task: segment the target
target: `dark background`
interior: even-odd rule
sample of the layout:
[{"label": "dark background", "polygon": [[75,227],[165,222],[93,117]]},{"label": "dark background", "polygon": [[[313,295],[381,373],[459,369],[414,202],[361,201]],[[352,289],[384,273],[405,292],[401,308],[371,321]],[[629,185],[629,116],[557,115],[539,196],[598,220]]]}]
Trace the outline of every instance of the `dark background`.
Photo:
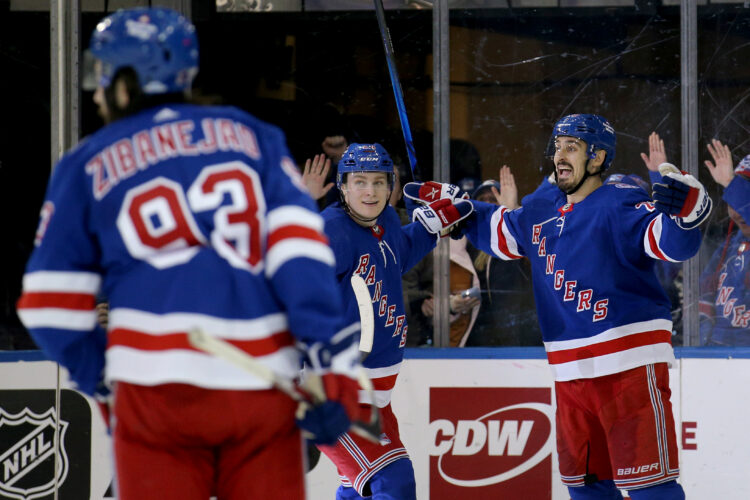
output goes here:
[{"label": "dark background", "polygon": [[[656,129],[665,141],[670,161],[680,165],[681,147],[679,7],[639,1],[630,7],[465,9],[450,12],[451,135],[452,139],[451,180],[496,178],[499,167],[506,163],[513,169],[521,196],[534,190],[550,167],[543,155],[553,124],[563,115],[578,112],[603,114],[617,130],[617,156],[610,171],[648,175],[638,153],[647,151],[647,135]],[[236,105],[286,130],[290,150],[299,164],[320,151],[320,142],[328,135],[345,135],[350,142],[382,142],[396,157],[406,156],[374,11],[267,13],[217,13],[207,1],[193,1],[193,16],[201,46],[201,70],[196,82],[196,94],[207,101]],[[0,0],[0,84],[3,100],[0,124],[0,183],[3,220],[0,349],[21,349],[33,346],[14,313],[22,275],[31,247],[50,166],[50,33],[48,13],[11,11],[9,0]],[[704,145],[716,136],[731,147],[737,161],[750,152],[748,118],[750,11],[741,4],[711,4],[699,7],[699,148],[702,160],[709,158]],[[432,11],[405,8],[386,12],[423,178],[432,178]],[[81,96],[82,137],[102,126],[88,92]],[[705,255],[726,230],[726,210],[719,202],[709,227]],[[104,12],[85,12],[81,19],[82,47]],[[721,193],[701,164],[701,179],[718,202]]]}]

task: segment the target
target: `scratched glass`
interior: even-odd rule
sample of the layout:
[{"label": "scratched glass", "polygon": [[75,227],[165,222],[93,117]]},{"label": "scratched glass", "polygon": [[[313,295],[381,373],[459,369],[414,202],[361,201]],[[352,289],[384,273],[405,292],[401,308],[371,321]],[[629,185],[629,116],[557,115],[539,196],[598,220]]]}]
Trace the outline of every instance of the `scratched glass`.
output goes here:
[{"label": "scratched glass", "polygon": [[[506,163],[513,171],[520,198],[534,190],[553,168],[545,156],[553,123],[566,113],[591,112],[607,116],[617,132],[617,155],[609,173],[634,173],[649,180],[639,153],[648,152],[648,135],[655,129],[665,142],[668,160],[682,167],[681,37],[679,1],[601,0],[450,0],[450,82],[451,180],[471,192],[483,179],[497,178],[499,167]],[[208,102],[234,104],[286,130],[290,154],[300,164],[320,152],[324,137],[345,136],[348,142],[381,142],[393,156],[404,182],[412,179],[372,3],[355,0],[219,0],[210,9],[207,2],[195,1],[191,14],[201,37],[201,71],[196,81],[197,97]],[[11,1],[0,14],[0,65],[15,78],[2,80],[9,106],[21,106],[0,135],[8,143],[0,148],[1,171],[15,175],[2,189],[28,188],[28,196],[20,197],[19,217],[6,230],[11,251],[5,305],[5,332],[21,328],[13,311],[41,195],[49,172],[49,159],[48,138],[50,71],[49,6],[43,2]],[[712,254],[724,248],[730,221],[720,188],[701,163],[711,159],[705,146],[714,137],[729,145],[735,166],[750,150],[749,65],[750,14],[742,2],[705,2],[698,6],[698,129],[699,175],[715,202],[699,257],[700,269],[707,269]],[[429,0],[384,0],[384,4],[422,179],[433,179],[433,14]],[[528,309],[529,274],[521,265],[512,286],[487,286],[480,314],[491,313],[492,318],[475,322],[466,345],[539,345],[535,311]],[[660,276],[673,305],[674,344],[682,343],[683,285],[681,264],[658,264]],[[89,93],[80,97],[81,138],[101,126]],[[408,345],[430,343],[431,319],[410,319]],[[81,17],[82,51],[102,11],[84,5]],[[431,271],[426,271],[408,308],[417,317],[422,303],[419,294],[432,293]],[[707,285],[699,290],[705,302],[715,305],[717,288]],[[227,78],[226,68],[249,67]],[[739,314],[737,307],[727,306],[728,316]],[[336,180],[334,163],[327,182]],[[397,206],[407,222],[402,200]],[[325,199],[337,199],[333,188]]]}]

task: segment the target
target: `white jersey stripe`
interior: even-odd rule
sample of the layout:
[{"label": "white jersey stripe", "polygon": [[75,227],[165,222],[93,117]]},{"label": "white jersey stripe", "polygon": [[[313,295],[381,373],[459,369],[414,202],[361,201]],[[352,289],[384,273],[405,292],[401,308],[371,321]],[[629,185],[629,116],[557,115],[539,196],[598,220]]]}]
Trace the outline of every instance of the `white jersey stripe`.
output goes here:
[{"label": "white jersey stripe", "polygon": [[[122,381],[130,383],[149,386],[168,383],[184,383],[211,389],[249,390],[262,390],[272,387],[269,383],[223,360],[201,352],[184,350],[150,351],[143,351],[124,346],[114,345],[106,351],[106,377],[108,381]],[[298,374],[298,353],[294,347],[285,347],[269,355],[255,358],[282,376],[292,378]]]},{"label": "white jersey stripe", "polygon": [[276,313],[258,318],[247,320],[236,320],[224,319],[197,313],[178,313],[158,314],[126,308],[115,308],[110,311],[109,324],[109,330],[120,328],[156,335],[171,334],[177,332],[186,332],[198,328],[208,333],[225,339],[236,340],[248,340],[261,339],[288,329],[288,321],[286,313]]},{"label": "white jersey stripe", "polygon": [[288,261],[297,258],[304,257],[319,261],[330,266],[335,266],[335,258],[333,252],[329,246],[319,241],[303,238],[287,238],[273,245],[269,250],[266,256],[266,277],[271,278],[282,265]]},{"label": "white jersey stripe", "polygon": [[584,378],[593,378],[621,372],[644,365],[656,363],[665,362],[671,367],[675,362],[674,353],[671,345],[666,343],[657,343],[638,347],[605,355],[557,364],[550,364],[555,381],[566,381]]},{"label": "white jersey stripe", "polygon": [[384,378],[396,375],[400,372],[401,362],[393,365],[383,367],[373,368],[365,368],[367,374],[370,379]]},{"label": "white jersey stripe", "polygon": [[648,226],[647,230],[644,236],[644,248],[647,254],[651,257],[658,260],[663,260],[671,262],[679,262],[679,261],[671,258],[660,246],[663,218],[663,214],[659,214]]},{"label": "white jersey stripe", "polygon": [[290,225],[307,227],[316,231],[322,233],[324,229],[324,223],[322,217],[316,213],[299,206],[283,206],[270,211],[267,216],[268,226],[268,234],[272,233],[281,227]]},{"label": "white jersey stripe", "polygon": [[23,278],[23,287],[24,293],[50,292],[85,293],[94,295],[99,291],[101,283],[101,276],[95,273],[83,272],[43,271],[38,271],[25,274]]},{"label": "white jersey stripe", "polygon": [[392,390],[374,390],[373,393],[374,400],[370,397],[370,393],[363,390],[359,390],[358,395],[358,399],[359,403],[364,404],[373,404],[379,408],[384,408],[391,402],[391,398]]},{"label": "white jersey stripe", "polygon": [[[490,228],[491,234],[491,247],[494,253],[500,258],[504,260],[509,260],[516,259],[520,257],[516,240],[507,228],[505,223],[504,214],[507,210],[505,207],[499,207],[493,214],[491,218]],[[502,242],[499,234],[502,233]],[[499,225],[500,231],[497,230]],[[507,251],[503,250],[507,247]]]},{"label": "white jersey stripe", "polygon": [[543,343],[547,352],[551,352],[560,351],[584,347],[648,331],[665,330],[672,331],[672,321],[664,319],[655,319],[646,321],[627,324],[610,329],[590,337],[560,341],[552,341]]},{"label": "white jersey stripe", "polygon": [[17,312],[19,316],[26,328],[56,328],[65,330],[88,331],[94,329],[97,319],[97,315],[95,310],[85,311],[81,311],[59,308],[19,308]]}]

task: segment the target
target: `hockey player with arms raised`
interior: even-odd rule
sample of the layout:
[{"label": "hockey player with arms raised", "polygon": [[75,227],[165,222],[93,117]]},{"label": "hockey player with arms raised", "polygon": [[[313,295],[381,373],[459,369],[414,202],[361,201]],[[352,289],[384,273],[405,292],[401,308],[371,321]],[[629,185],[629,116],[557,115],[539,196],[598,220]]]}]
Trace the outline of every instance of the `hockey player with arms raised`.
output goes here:
[{"label": "hockey player with arms raised", "polygon": [[[296,402],[265,379],[193,347],[187,333],[197,330],[230,343],[255,359],[257,365],[287,380],[297,375],[302,354],[322,377],[325,400],[308,409],[299,422],[319,442],[334,442],[358,413],[356,371],[359,364],[357,325],[343,322],[334,272],[334,257],[323,231],[323,222],[300,180],[281,131],[233,107],[208,107],[189,104],[185,96],[198,69],[198,46],[194,27],[178,13],[162,8],[121,10],[99,22],[89,47],[98,64],[95,99],[107,125],[64,156],[54,170],[46,195],[34,251],[28,263],[18,307],[22,320],[43,352],[65,367],[81,392],[105,397],[111,384],[114,398],[112,423],[118,498],[126,500],[173,500],[305,498],[302,436],[295,423]],[[110,309],[107,333],[97,326],[96,295],[106,295]]]},{"label": "hockey player with arms raised", "polygon": [[641,189],[625,184],[602,184],[602,174],[614,160],[616,138],[612,126],[601,116],[580,114],[563,117],[553,128],[548,155],[554,160],[557,187],[566,195],[564,200],[548,196],[533,197],[517,211],[473,201],[476,215],[467,221],[467,237],[480,249],[507,260],[526,257],[530,260],[537,310],[548,359],[555,378],[557,447],[561,477],[573,500],[622,499],[618,488],[628,490],[633,500],[672,500],[685,498],[682,488],[676,481],[679,473],[675,425],[671,410],[668,367],[675,360],[671,343],[672,324],[669,301],[653,270],[656,260],[683,261],[697,254],[702,238],[698,225],[710,214],[711,200],[698,180],[668,164],[661,165],[663,183],[654,187],[653,200]]},{"label": "hockey player with arms raised", "polygon": [[[453,198],[460,192],[456,186],[435,185],[453,195],[416,209],[413,215],[415,222],[402,227],[396,211],[388,203],[394,182],[393,162],[381,144],[353,144],[347,148],[338,164],[337,184],[342,200],[326,208],[322,213],[330,243],[336,257],[336,273],[343,298],[346,321],[357,321],[360,317],[360,307],[372,308],[372,345],[361,345],[367,356],[362,363],[374,385],[374,401],[363,391],[360,396],[363,410],[373,404],[379,409],[382,420],[381,444],[372,443],[350,433],[342,434],[336,446],[318,446],[337,466],[342,484],[337,491],[337,500],[359,499],[366,496],[378,500],[408,500],[417,498],[412,464],[399,436],[398,423],[389,403],[402,360],[407,333],[402,287],[402,275],[434,248],[440,233],[470,214],[472,207],[468,201]],[[351,283],[352,275],[361,277],[368,288],[363,304],[359,304]],[[366,320],[362,325],[363,337],[366,333]]]}]

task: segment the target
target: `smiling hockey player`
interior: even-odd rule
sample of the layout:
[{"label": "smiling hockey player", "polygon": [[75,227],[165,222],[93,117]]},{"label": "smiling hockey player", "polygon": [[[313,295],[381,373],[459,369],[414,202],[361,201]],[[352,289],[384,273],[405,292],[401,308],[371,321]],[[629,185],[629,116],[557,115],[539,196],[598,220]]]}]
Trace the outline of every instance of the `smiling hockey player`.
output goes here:
[{"label": "smiling hockey player", "polygon": [[341,201],[325,209],[322,213],[332,248],[336,257],[336,273],[344,303],[346,322],[356,321],[360,318],[359,307],[350,280],[352,275],[362,276],[367,286],[370,298],[364,306],[373,308],[374,332],[372,347],[363,363],[375,387],[373,403],[365,392],[359,395],[365,409],[373,404],[380,409],[383,425],[381,444],[375,444],[348,433],[340,437],[336,445],[319,447],[337,466],[342,484],[336,493],[339,500],[371,497],[376,500],[408,500],[417,498],[412,464],[399,436],[398,423],[390,405],[391,394],[401,365],[407,334],[402,288],[402,275],[436,246],[437,234],[470,215],[472,205],[466,200],[439,199],[430,205],[414,210],[414,223],[402,227],[397,213],[388,203],[393,185],[394,170],[391,158],[380,144],[354,144],[348,147],[338,165],[337,186],[341,194]]}]

